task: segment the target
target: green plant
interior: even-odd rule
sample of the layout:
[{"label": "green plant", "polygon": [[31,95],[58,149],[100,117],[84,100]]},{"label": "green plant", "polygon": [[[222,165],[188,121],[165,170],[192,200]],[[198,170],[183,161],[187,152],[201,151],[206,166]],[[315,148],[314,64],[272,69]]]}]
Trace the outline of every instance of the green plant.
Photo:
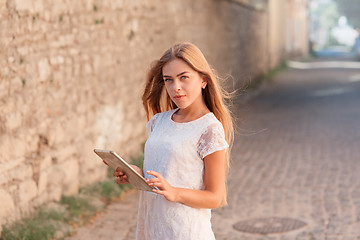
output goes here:
[{"label": "green plant", "polygon": [[106,201],[106,203],[110,203],[111,202],[113,198],[119,197],[124,190],[131,188],[131,186],[129,185],[121,185],[117,184],[114,180],[106,180],[104,181],[98,182],[91,185],[87,187],[80,189],[80,193],[87,195],[100,197]]},{"label": "green plant", "polygon": [[40,209],[34,217],[25,218],[16,222],[9,226],[5,226],[2,232],[1,240],[31,240],[46,239],[50,239],[54,237],[56,232],[56,226],[55,221],[63,220],[64,214],[53,209],[49,210]]},{"label": "green plant", "polygon": [[[132,188],[131,185],[119,185],[114,181],[112,176],[113,170],[109,167],[108,174],[108,179],[104,181],[94,183],[89,186],[80,189],[80,195],[68,196],[62,196],[62,197],[59,203],[63,206],[64,210],[60,211],[49,209],[39,208],[33,216],[28,218],[24,218],[10,225],[4,226],[0,240],[28,240],[49,239],[53,239],[58,235],[57,230],[61,229],[65,226],[70,228],[70,230],[60,231],[64,238],[71,235],[74,228],[85,223],[89,222],[92,217],[96,215],[96,213],[102,210],[102,207],[95,207],[91,202],[95,198],[99,198],[106,201],[107,204],[111,203],[114,198],[120,197],[121,193],[126,190]],[[144,156],[142,152],[136,157],[130,157],[130,163],[142,167]],[[25,79],[23,79],[23,85],[25,85]]]},{"label": "green plant", "polygon": [[97,19],[95,20],[95,24],[99,24],[104,23],[104,19],[103,18],[101,19]]},{"label": "green plant", "polygon": [[92,205],[88,199],[78,196],[62,196],[60,203],[66,206],[67,214],[68,215],[64,217],[64,221],[68,223],[73,222],[83,223],[88,221],[96,212],[97,211],[96,207]]},{"label": "green plant", "polygon": [[132,30],[131,30],[128,36],[128,39],[131,40],[132,40],[135,35],[135,32]]},{"label": "green plant", "polygon": [[34,23],[39,16],[39,13],[38,13],[34,15],[33,16],[33,21]]},{"label": "green plant", "polygon": [[262,77],[267,80],[271,80],[276,74],[285,69],[286,69],[287,66],[285,61],[282,61],[282,62],[273,68],[268,71],[268,73],[267,73]]}]

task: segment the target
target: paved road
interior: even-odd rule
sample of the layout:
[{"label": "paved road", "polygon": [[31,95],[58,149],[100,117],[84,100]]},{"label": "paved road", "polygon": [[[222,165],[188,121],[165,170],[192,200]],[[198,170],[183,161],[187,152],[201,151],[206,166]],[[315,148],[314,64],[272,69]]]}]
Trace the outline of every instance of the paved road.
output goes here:
[{"label": "paved road", "polygon": [[[232,161],[228,184],[229,206],[213,211],[213,228],[219,240],[360,240],[360,69],[345,70],[341,69],[302,70],[290,69],[277,75],[273,82],[261,90],[260,94],[245,104],[237,103],[235,111],[239,127],[232,153]],[[93,224],[79,230],[79,234],[71,239],[134,239],[137,205],[131,202],[136,200],[137,194],[128,195],[126,204],[115,204]],[[276,230],[281,232],[266,235],[240,232],[232,227],[240,221],[254,220],[260,217],[264,222],[255,221],[250,224],[253,230],[264,231]],[[274,217],[285,218],[301,221],[307,225],[292,231],[286,231],[286,222],[270,222]],[[264,227],[269,224],[269,229]]]},{"label": "paved road", "polygon": [[[290,69],[279,74],[274,81],[255,98],[246,105],[238,106],[236,113],[240,123],[240,128],[232,153],[233,157],[231,171],[229,178],[229,207],[215,211],[213,215],[213,227],[219,240],[255,240],[271,239],[292,240],[296,239],[311,240],[351,240],[360,239],[360,68],[356,70],[331,69],[307,70]],[[268,235],[247,234],[234,230],[232,226],[239,221],[267,217],[277,217],[290,218],[303,221],[308,225],[298,230]]]}]

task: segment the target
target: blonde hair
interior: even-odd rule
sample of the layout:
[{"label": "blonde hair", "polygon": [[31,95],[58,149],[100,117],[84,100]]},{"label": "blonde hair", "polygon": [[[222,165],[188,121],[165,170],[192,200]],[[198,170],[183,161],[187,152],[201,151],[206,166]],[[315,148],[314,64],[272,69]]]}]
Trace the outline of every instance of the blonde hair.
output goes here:
[{"label": "blonde hair", "polygon": [[[208,108],[222,124],[225,132],[225,138],[229,145],[229,149],[226,153],[226,164],[225,169],[227,174],[229,166],[229,161],[230,151],[233,141],[234,129],[231,114],[225,102],[230,96],[219,84],[220,79],[213,68],[211,68],[200,49],[193,44],[189,43],[179,43],[174,45],[165,52],[160,59],[153,63],[148,73],[145,86],[144,92],[142,97],[143,105],[145,109],[148,120],[157,113],[177,108],[175,104],[165,92],[164,83],[162,73],[163,66],[168,62],[174,59],[180,59],[184,61],[208,81],[206,88],[202,90],[205,103]],[[224,201],[226,205],[226,195]]]}]

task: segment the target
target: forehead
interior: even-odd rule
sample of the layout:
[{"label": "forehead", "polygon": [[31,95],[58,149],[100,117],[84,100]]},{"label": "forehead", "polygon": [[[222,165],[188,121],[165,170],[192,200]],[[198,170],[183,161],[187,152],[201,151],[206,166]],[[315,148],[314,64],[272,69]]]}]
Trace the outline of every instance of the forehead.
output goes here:
[{"label": "forehead", "polygon": [[190,65],[183,60],[181,59],[173,59],[168,62],[163,66],[162,71],[163,75],[175,76],[183,72],[190,72],[188,73],[196,72]]}]

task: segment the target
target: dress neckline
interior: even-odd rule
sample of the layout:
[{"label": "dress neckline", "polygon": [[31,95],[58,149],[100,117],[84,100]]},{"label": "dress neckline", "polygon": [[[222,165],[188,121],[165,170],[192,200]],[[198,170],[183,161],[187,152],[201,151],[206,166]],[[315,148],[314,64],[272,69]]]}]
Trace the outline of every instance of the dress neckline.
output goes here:
[{"label": "dress neckline", "polygon": [[186,124],[190,124],[196,122],[200,120],[206,116],[210,114],[214,114],[211,111],[203,115],[196,119],[186,122],[177,122],[173,120],[173,115],[180,109],[178,108],[177,108],[173,110],[172,111],[170,115],[170,121],[175,124],[181,125]]}]

